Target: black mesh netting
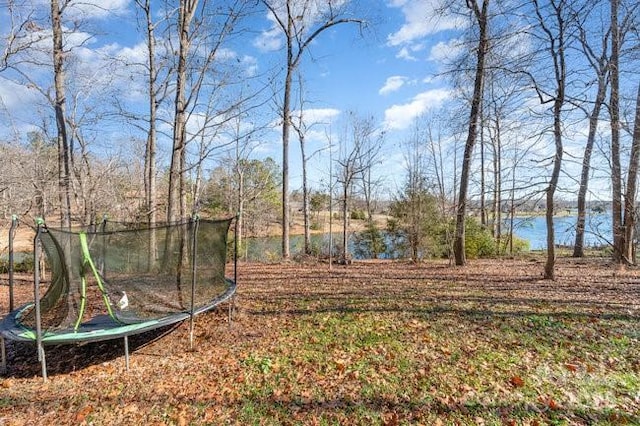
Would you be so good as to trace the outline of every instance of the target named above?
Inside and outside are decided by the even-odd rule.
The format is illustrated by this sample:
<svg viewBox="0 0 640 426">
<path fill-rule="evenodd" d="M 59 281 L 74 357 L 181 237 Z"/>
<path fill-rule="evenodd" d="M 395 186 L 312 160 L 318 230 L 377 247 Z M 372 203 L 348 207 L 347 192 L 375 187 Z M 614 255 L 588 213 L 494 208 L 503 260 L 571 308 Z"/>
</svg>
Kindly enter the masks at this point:
<svg viewBox="0 0 640 426">
<path fill-rule="evenodd" d="M 197 220 L 176 224 L 165 224 L 148 227 L 119 223 L 106 223 L 93 229 L 68 231 L 44 227 L 41 236 L 42 245 L 51 272 L 51 284 L 40 300 L 42 330 L 72 329 L 97 316 L 107 315 L 119 323 L 126 324 L 148 321 L 183 312 L 197 312 L 205 308 L 226 292 L 230 284 L 225 278 L 228 230 L 232 219 L 215 221 Z M 34 309 L 22 315 L 20 322 L 35 329 Z"/>
</svg>

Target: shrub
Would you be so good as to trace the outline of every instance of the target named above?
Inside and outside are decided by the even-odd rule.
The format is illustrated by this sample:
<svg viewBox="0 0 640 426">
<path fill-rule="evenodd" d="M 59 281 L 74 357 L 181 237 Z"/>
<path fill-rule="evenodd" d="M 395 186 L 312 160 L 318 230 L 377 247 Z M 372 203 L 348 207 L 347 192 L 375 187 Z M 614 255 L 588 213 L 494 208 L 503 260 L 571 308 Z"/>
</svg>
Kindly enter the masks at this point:
<svg viewBox="0 0 640 426">
<path fill-rule="evenodd" d="M 379 255 L 385 253 L 387 247 L 383 233 L 379 230 L 373 221 L 369 221 L 366 226 L 365 230 L 359 233 L 354 236 L 354 255 L 359 258 L 378 258 Z"/>
<path fill-rule="evenodd" d="M 34 273 L 34 261 L 32 255 L 26 255 L 24 256 L 19 256 L 19 259 L 14 260 L 14 273 Z M 8 274 L 9 270 L 9 263 L 8 258 L 0 259 L 0 273 L 4 274 Z"/>
<path fill-rule="evenodd" d="M 365 220 L 366 218 L 366 213 L 362 210 L 354 210 L 350 212 L 350 218 L 353 220 Z"/>
<path fill-rule="evenodd" d="M 465 220 L 465 253 L 468 258 L 490 257 L 496 254 L 496 247 L 494 238 L 487 229 L 483 229 L 475 218 L 470 217 Z"/>
</svg>

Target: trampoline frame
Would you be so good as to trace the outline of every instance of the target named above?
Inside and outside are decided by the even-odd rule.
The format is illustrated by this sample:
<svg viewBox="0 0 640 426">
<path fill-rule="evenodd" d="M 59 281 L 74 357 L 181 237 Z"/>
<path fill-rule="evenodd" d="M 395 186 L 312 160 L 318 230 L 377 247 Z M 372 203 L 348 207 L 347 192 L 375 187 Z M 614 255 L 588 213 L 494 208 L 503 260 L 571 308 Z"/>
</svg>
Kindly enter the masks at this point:
<svg viewBox="0 0 640 426">
<path fill-rule="evenodd" d="M 33 241 L 34 251 L 34 301 L 14 309 L 14 261 L 13 244 L 18 225 L 17 216 L 13 215 L 9 235 L 9 289 L 10 311 L 0 323 L 0 373 L 5 374 L 7 370 L 6 340 L 21 342 L 35 342 L 43 380 L 47 380 L 47 371 L 45 345 L 55 345 L 94 342 L 123 338 L 126 371 L 130 369 L 128 337 L 163 327 L 173 325 L 189 319 L 189 339 L 190 351 L 194 348 L 194 317 L 208 311 L 225 302 L 229 302 L 228 311 L 228 322 L 231 327 L 237 283 L 238 237 L 238 216 L 235 216 L 233 257 L 233 279 L 224 277 L 227 287 L 226 291 L 217 296 L 204 306 L 196 308 L 194 302 L 194 295 L 196 283 L 196 272 L 197 235 L 199 219 L 196 215 L 192 220 L 195 227 L 191 244 L 193 260 L 192 265 L 191 302 L 189 310 L 177 312 L 160 318 L 128 324 L 122 324 L 107 314 L 98 315 L 74 328 L 47 333 L 43 333 L 41 324 L 40 301 L 40 292 L 41 274 L 39 262 L 42 251 L 40 236 L 45 225 L 41 220 L 36 221 L 36 234 Z M 20 315 L 30 307 L 34 307 L 36 326 L 35 330 L 26 327 L 18 322 Z"/>
</svg>

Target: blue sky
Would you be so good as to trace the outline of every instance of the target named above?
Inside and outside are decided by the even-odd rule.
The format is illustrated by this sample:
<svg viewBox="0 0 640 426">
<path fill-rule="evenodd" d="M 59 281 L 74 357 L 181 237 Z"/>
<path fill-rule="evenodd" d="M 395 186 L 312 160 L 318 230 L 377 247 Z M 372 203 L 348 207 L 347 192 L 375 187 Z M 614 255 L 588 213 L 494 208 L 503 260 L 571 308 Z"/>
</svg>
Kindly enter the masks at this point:
<svg viewBox="0 0 640 426">
<path fill-rule="evenodd" d="M 449 44 L 466 24 L 459 19 L 434 18 L 439 1 L 423 0 L 367 1 L 367 8 L 361 12 L 369 24 L 361 32 L 357 25 L 347 24 L 334 27 L 317 38 L 301 66 L 307 92 L 308 108 L 313 109 L 320 123 L 333 122 L 331 131 L 335 132 L 346 112 L 353 111 L 362 115 L 373 115 L 386 134 L 384 163 L 379 168 L 381 174 L 387 176 L 386 183 L 391 191 L 401 184 L 403 169 L 400 143 L 407 138 L 415 119 L 425 112 L 439 108 L 452 95 L 446 81 L 438 76 L 441 66 L 440 60 L 453 50 Z M 326 151 L 312 165 L 312 180 L 326 179 Z M 282 51 L 272 50 L 261 50 L 257 56 L 264 58 L 282 58 Z M 325 143 L 324 126 L 318 126 L 314 143 L 318 146 Z M 299 186 L 299 173 L 294 166 L 292 176 L 292 188 Z M 296 143 L 292 143 L 292 153 L 295 165 L 299 155 Z M 269 36 L 270 25 L 254 42 L 260 46 L 262 37 Z M 272 153 L 276 159 L 280 157 L 280 150 L 274 146 Z M 277 42 L 273 47 L 281 47 Z"/>
<path fill-rule="evenodd" d="M 345 3 L 368 23 L 362 32 L 357 25 L 338 25 L 316 38 L 300 67 L 305 80 L 307 109 L 305 116 L 323 124 L 314 127 L 308 138 L 311 151 L 327 143 L 325 135 L 328 130 L 335 132 L 347 110 L 375 117 L 379 127 L 386 130 L 386 161 L 397 161 L 401 156 L 398 145 L 406 136 L 414 118 L 427 111 L 439 107 L 451 94 L 444 81 L 435 77 L 443 54 L 451 50 L 448 44 L 465 22 L 445 18 L 433 19 L 438 0 L 373 0 L 365 2 L 341 0 L 333 4 Z M 129 0 L 93 0 L 80 2 L 67 13 L 82 16 L 84 23 L 96 31 L 82 30 L 74 36 L 78 41 L 90 37 L 82 47 L 74 49 L 77 68 L 93 75 L 83 88 L 80 81 L 72 83 L 88 96 L 101 84 L 120 84 L 129 79 L 123 70 L 114 70 L 101 66 L 101 57 L 106 55 L 126 58 L 130 61 L 144 61 L 144 35 L 137 32 L 133 16 L 134 2 Z M 265 10 L 251 20 L 252 33 L 244 35 L 242 41 L 229 48 L 228 54 L 252 72 L 261 73 L 283 60 L 282 38 L 274 29 L 274 23 Z M 1 73 L 0 95 L 5 111 L 11 111 L 0 123 L 5 134 L 11 128 L 24 133 L 34 125 L 33 104 L 43 105 L 40 95 L 27 87 L 14 82 L 21 80 L 10 73 Z M 256 155 L 271 156 L 278 161 L 282 158 L 277 127 L 255 151 Z M 312 183 L 318 185 L 328 167 L 326 151 L 313 159 L 310 165 Z M 300 187 L 298 142 L 293 138 L 291 151 L 292 167 L 291 189 Z M 47 35 L 45 1 L 37 0 L 32 3 L 43 14 L 40 23 L 42 34 Z M 46 82 L 49 69 L 31 69 L 33 81 L 39 81 L 38 72 Z M 137 83 L 129 81 L 128 95 L 133 99 Z M 274 110 L 260 113 L 273 114 L 274 125 L 278 119 Z M 1 22 L 8 23 L 5 10 Z M 396 186 L 395 176 L 388 185 Z M 392 164 L 384 173 L 397 168 Z"/>
<path fill-rule="evenodd" d="M 350 7 L 352 17 L 363 18 L 369 24 L 361 31 L 357 25 L 337 25 L 317 37 L 299 67 L 305 81 L 305 119 L 311 130 L 307 136 L 308 152 L 313 152 L 329 144 L 326 136 L 329 132 L 335 145 L 348 112 L 374 117 L 379 129 L 386 132 L 386 141 L 382 160 L 374 172 L 383 177 L 387 197 L 402 184 L 404 169 L 403 143 L 412 136 L 416 119 L 426 114 L 452 110 L 452 104 L 461 111 L 463 122 L 466 111 L 446 79 L 440 75 L 444 62 L 460 53 L 460 40 L 468 22 L 463 16 L 442 16 L 435 12 L 444 0 L 333 0 L 333 5 Z M 90 115 L 113 107 L 113 101 L 118 100 L 133 110 L 144 110 L 146 83 L 135 63 L 144 62 L 146 56 L 145 37 L 136 21 L 134 0 L 74 0 L 67 12 L 67 30 L 74 17 L 82 18 L 83 27 L 66 37 L 68 45 L 75 45 L 69 58 L 69 93 L 78 94 L 78 106 Z M 10 141 L 16 135 L 24 140 L 27 131 L 37 129 L 44 119 L 51 125 L 52 111 L 34 85 L 51 90 L 50 39 L 47 0 L 33 0 L 23 4 L 34 9 L 29 37 L 42 37 L 42 51 L 29 53 L 41 65 L 19 64 L 23 76 L 10 69 L 0 72 L 0 137 Z M 233 65 L 237 77 L 262 85 L 284 61 L 283 38 L 275 29 L 272 17 L 263 9 L 249 19 L 248 28 L 220 53 L 221 66 Z M 548 113 L 549 105 L 540 105 L 536 96 L 530 93 L 521 99 L 512 123 L 516 133 L 505 135 L 505 139 L 526 149 L 528 157 L 522 160 L 527 178 L 544 183 L 548 175 L 553 142 L 546 135 L 538 137 L 541 127 L 549 124 L 543 119 L 532 125 L 534 113 Z M 141 161 L 142 132 L 116 117 L 109 123 L 88 124 L 93 149 L 112 154 L 116 152 Z M 272 124 L 272 130 L 262 134 L 252 152 L 254 157 L 271 157 L 281 162 L 281 138 L 275 102 L 268 102 L 261 109 L 253 110 L 241 125 L 247 128 L 257 121 Z M 561 183 L 570 198 L 574 188 L 587 127 L 583 118 L 566 121 L 566 150 L 568 154 Z M 464 130 L 445 122 L 446 174 L 451 186 L 456 175 L 452 137 L 461 137 Z M 328 181 L 328 153 L 326 149 L 313 158 L 309 165 L 311 185 L 317 188 Z M 300 157 L 297 140 L 291 137 L 291 190 L 301 187 Z M 0 31 L 5 44 L 10 26 L 8 10 L 0 8 Z M 603 187 L 606 194 L 606 151 L 594 160 L 605 183 Z M 168 162 L 170 140 L 164 138 L 159 160 Z M 202 114 L 194 114 L 189 129 L 197 129 L 203 118 Z M 165 117 L 171 118 L 171 102 L 164 106 Z M 217 134 L 213 143 L 224 143 L 226 138 Z M 519 49 L 527 49 L 526 39 L 521 36 Z M 116 57 L 121 65 L 114 65 L 106 59 Z M 602 134 L 606 136 L 606 122 L 602 121 Z M 161 128 L 170 134 L 169 124 Z M 544 76 L 546 63 L 539 67 Z M 509 165 L 503 162 L 503 169 L 509 171 Z"/>
</svg>

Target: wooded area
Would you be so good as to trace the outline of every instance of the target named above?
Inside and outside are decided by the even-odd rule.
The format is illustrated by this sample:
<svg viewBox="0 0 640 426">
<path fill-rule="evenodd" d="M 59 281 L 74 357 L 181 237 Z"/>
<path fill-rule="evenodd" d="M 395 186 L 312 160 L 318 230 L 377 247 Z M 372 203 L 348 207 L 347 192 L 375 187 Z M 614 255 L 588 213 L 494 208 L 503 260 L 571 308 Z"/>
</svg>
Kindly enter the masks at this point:
<svg viewBox="0 0 640 426">
<path fill-rule="evenodd" d="M 31 122 L 22 125 L 4 100 L 0 152 L 4 162 L 0 182 L 3 219 L 13 215 L 59 221 L 61 225 L 97 223 L 103 217 L 140 222 L 175 221 L 195 214 L 239 216 L 241 238 L 262 233 L 275 222 L 282 228 L 282 258 L 290 258 L 289 230 L 293 212 L 300 209 L 304 217 L 305 253 L 311 253 L 312 201 L 324 200 L 315 210 L 336 211 L 342 238 L 340 259 L 347 261 L 348 220 L 364 210 L 369 236 L 382 230 L 373 219 L 374 212 L 388 216 L 387 230 L 402 235 L 414 260 L 430 256 L 451 257 L 459 266 L 466 263 L 467 228 L 479 222 L 481 231 L 493 239 L 494 253 L 513 252 L 513 217 L 542 207 L 548 220 L 546 278 L 554 279 L 556 252 L 553 222 L 559 202 L 575 202 L 578 216 L 573 256 L 584 256 L 585 221 L 594 202 L 603 202 L 612 216 L 610 251 L 618 263 L 635 263 L 637 170 L 640 152 L 640 85 L 636 69 L 640 58 L 639 5 L 627 0 L 533 0 L 514 4 L 498 0 L 469 1 L 436 9 L 433 20 L 457 17 L 459 37 L 450 40 L 437 77 L 450 83 L 449 100 L 441 107 L 417 118 L 409 136 L 397 134 L 366 111 L 350 111 L 328 131 L 331 123 L 313 121 L 305 78 L 305 56 L 313 54 L 314 43 L 331 30 L 339 35 L 345 27 L 363 43 L 373 36 L 378 16 L 358 2 L 280 0 L 207 2 L 195 0 L 136 1 L 134 22 L 143 55 L 101 52 L 99 70 L 86 64 L 87 49 L 102 31 L 118 31 L 106 8 L 102 17 L 112 24 L 99 29 L 85 9 L 101 7 L 72 0 L 51 0 L 48 12 L 28 2 L 4 1 L 0 75 L 6 84 L 28 90 L 31 98 L 19 101 L 32 106 Z M 266 14 L 273 24 L 273 37 L 284 41 L 276 64 L 249 71 L 239 47 L 251 40 L 253 19 Z M 404 184 L 398 189 L 383 180 L 385 153 L 403 151 L 404 163 L 396 166 Z M 289 143 L 292 136 L 300 142 L 302 186 L 291 190 Z M 260 147 L 279 127 L 282 158 L 261 157 Z M 312 157 L 323 156 L 323 178 L 312 186 L 308 180 L 307 165 Z M 317 151 L 305 152 L 307 136 L 321 123 L 326 145 Z M 135 103 L 129 90 L 136 86 Z"/>
</svg>

